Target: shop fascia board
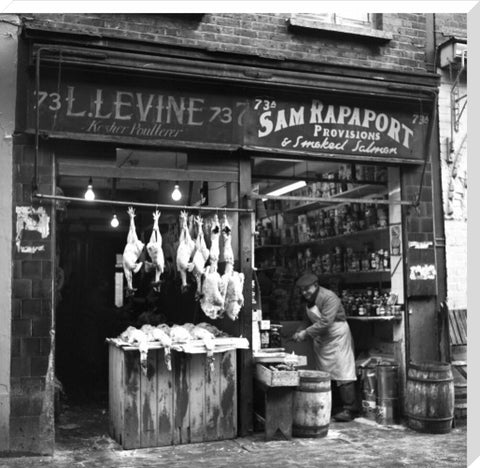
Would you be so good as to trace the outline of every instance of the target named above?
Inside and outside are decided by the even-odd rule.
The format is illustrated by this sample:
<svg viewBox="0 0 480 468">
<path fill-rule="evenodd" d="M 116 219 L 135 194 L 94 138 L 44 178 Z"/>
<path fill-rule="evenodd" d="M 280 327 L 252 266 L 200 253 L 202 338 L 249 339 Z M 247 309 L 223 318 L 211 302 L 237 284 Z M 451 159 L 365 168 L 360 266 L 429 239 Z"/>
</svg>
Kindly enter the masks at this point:
<svg viewBox="0 0 480 468">
<path fill-rule="evenodd" d="M 330 66 L 324 71 L 300 71 L 279 67 L 227 63 L 204 59 L 161 55 L 152 55 L 88 47 L 81 47 L 36 43 L 33 50 L 33 63 L 41 48 L 41 66 L 56 66 L 60 60 L 65 67 L 69 67 L 111 72 L 119 71 L 145 76 L 182 78 L 186 80 L 198 79 L 206 83 L 216 84 L 220 82 L 256 88 L 309 91 L 316 92 L 321 91 L 364 96 L 372 100 L 387 97 L 401 101 L 422 99 L 431 100 L 432 96 L 437 90 L 440 78 L 438 74 L 388 72 L 384 70 L 359 68 L 357 75 L 353 77 L 351 69 Z"/>
</svg>

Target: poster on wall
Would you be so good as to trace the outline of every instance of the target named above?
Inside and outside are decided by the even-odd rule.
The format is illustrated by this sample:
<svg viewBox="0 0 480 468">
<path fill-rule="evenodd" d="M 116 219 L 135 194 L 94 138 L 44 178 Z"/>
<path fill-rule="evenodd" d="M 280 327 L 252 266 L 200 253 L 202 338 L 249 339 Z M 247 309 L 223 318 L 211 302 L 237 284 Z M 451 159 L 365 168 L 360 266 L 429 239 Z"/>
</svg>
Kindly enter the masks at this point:
<svg viewBox="0 0 480 468">
<path fill-rule="evenodd" d="M 436 285 L 437 274 L 435 260 L 435 253 L 432 242 L 417 242 L 413 241 L 408 243 L 407 262 L 407 292 L 409 297 L 420 296 L 431 296 L 436 295 Z"/>
</svg>

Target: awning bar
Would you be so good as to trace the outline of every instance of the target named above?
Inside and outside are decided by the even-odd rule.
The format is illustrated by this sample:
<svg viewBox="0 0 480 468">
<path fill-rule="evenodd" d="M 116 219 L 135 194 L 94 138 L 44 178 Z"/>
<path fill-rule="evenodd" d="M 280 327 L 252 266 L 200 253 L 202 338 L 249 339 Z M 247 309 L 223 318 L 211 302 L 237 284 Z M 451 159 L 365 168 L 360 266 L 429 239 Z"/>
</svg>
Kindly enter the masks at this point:
<svg viewBox="0 0 480 468">
<path fill-rule="evenodd" d="M 417 204 L 413 201 L 397 200 L 390 200 L 370 198 L 362 198 L 320 197 L 289 196 L 285 195 L 277 196 L 257 194 L 251 193 L 251 199 L 285 200 L 311 202 L 321 202 L 331 204 L 338 203 L 336 204 L 351 203 L 394 205 L 414 206 Z"/>
<path fill-rule="evenodd" d="M 146 203 L 130 201 L 108 200 L 96 199 L 91 201 L 83 198 L 54 195 L 49 195 L 36 193 L 32 195 L 35 198 L 49 200 L 69 202 L 78 202 L 92 205 L 96 204 L 144 207 L 163 209 L 180 210 L 193 210 L 213 212 L 245 212 L 252 213 L 254 209 L 242 208 L 218 207 L 206 206 L 184 205 L 157 204 L 151 203 Z"/>
</svg>

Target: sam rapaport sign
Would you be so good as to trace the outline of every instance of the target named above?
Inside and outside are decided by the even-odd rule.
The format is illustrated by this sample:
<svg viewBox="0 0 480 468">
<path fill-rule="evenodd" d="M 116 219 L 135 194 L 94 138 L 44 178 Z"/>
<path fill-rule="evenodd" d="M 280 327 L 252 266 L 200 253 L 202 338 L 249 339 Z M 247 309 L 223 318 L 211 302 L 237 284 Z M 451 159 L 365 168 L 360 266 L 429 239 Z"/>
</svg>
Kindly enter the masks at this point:
<svg viewBox="0 0 480 468">
<path fill-rule="evenodd" d="M 369 156 L 418 160 L 424 158 L 424 150 L 429 120 L 428 114 L 421 112 L 401 113 L 387 108 L 330 102 L 326 99 L 313 98 L 301 103 L 279 102 L 274 100 L 256 99 L 253 104 L 254 117 L 251 125 L 247 127 L 247 140 L 249 144 L 267 147 L 282 148 L 286 150 Z"/>
<path fill-rule="evenodd" d="M 94 138 L 139 139 L 146 141 L 172 141 L 209 144 L 225 144 L 251 147 L 323 154 L 340 154 L 404 160 L 423 160 L 429 117 L 427 113 L 420 111 L 401 111 L 389 107 L 388 103 L 365 105 L 360 101 L 344 102 L 321 96 L 298 99 L 288 98 L 261 98 L 228 94 L 210 90 L 178 90 L 170 88 L 125 87 L 112 84 L 95 85 L 72 81 L 59 85 L 46 81 L 42 85 L 38 94 L 40 132 L 90 135 Z M 36 96 L 32 91 L 29 105 L 27 122 L 29 130 L 35 130 Z"/>
</svg>

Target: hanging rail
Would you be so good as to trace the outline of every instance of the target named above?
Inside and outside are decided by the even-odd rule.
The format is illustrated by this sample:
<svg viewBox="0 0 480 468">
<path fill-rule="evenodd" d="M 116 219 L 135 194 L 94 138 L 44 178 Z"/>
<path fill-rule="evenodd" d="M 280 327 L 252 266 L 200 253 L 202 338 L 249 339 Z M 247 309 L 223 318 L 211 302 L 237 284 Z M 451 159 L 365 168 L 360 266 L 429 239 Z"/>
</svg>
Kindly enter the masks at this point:
<svg viewBox="0 0 480 468">
<path fill-rule="evenodd" d="M 85 200 L 84 198 L 55 195 L 50 195 L 35 193 L 33 197 L 41 200 L 43 199 L 48 200 L 77 202 L 89 204 L 102 204 L 106 205 L 148 207 L 162 209 L 187 210 L 194 210 L 216 212 L 214 211 L 233 212 L 246 212 L 251 213 L 255 210 L 247 208 L 213 207 L 189 205 L 180 205 L 160 204 L 136 202 L 130 201 L 108 200 L 97 199 L 93 200 Z"/>
<path fill-rule="evenodd" d="M 251 193 L 251 199 L 286 200 L 312 202 L 336 203 L 340 204 L 345 203 L 361 203 L 391 205 L 395 205 L 416 206 L 416 201 L 404 201 L 406 200 L 391 201 L 382 199 L 362 198 L 348 198 L 334 197 L 336 198 L 328 197 L 316 197 L 294 196 L 278 196 L 257 194 Z"/>
</svg>

